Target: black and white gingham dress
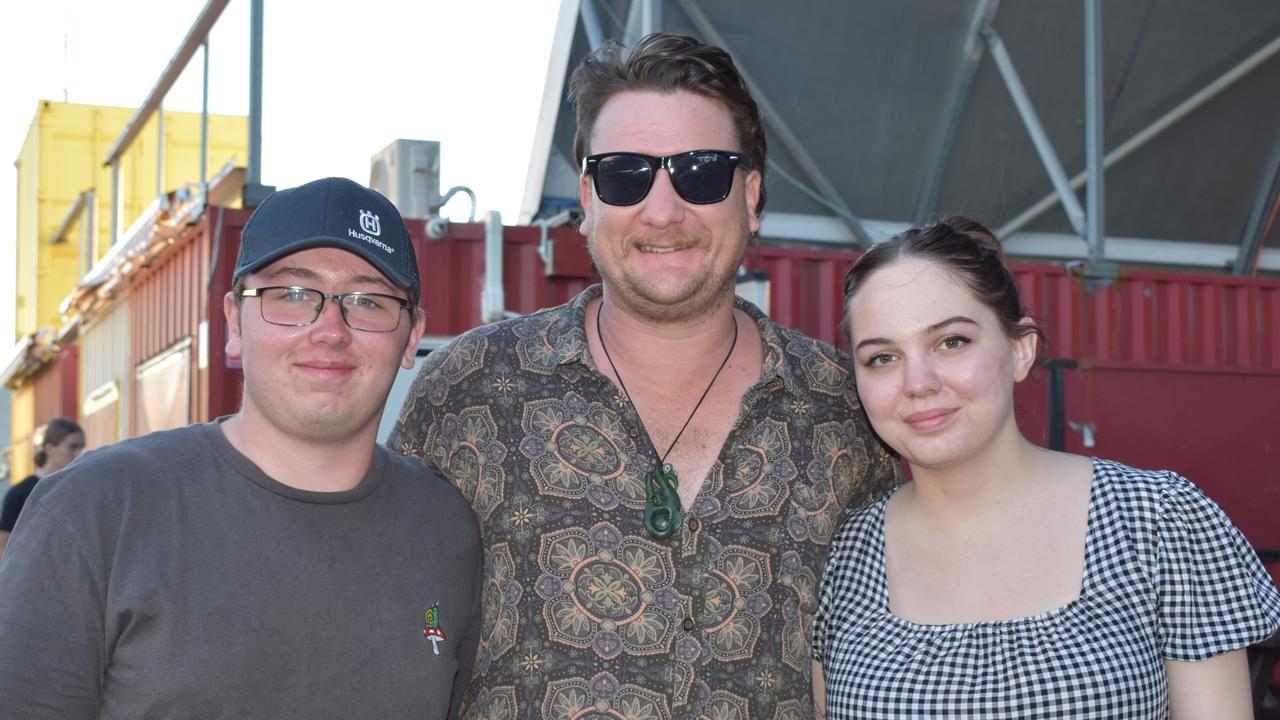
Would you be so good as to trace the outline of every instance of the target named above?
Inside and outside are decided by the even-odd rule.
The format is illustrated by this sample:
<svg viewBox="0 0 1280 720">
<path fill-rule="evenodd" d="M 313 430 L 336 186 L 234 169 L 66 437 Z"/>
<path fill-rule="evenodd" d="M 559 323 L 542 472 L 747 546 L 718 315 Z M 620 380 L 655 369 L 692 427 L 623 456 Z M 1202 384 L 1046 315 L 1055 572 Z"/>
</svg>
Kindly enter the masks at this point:
<svg viewBox="0 0 1280 720">
<path fill-rule="evenodd" d="M 829 720 L 852 718 L 1168 718 L 1169 708 L 1164 659 L 1198 660 L 1243 647 L 1269 636 L 1280 623 L 1280 594 L 1246 541 L 1218 506 L 1189 481 L 1171 472 L 1138 470 L 1112 461 L 1095 460 L 1081 596 L 1065 606 L 1026 618 L 965 624 L 921 625 L 898 618 L 889 611 L 884 558 L 884 498 L 849 519 L 836 534 L 822 583 L 814 626 L 813 657 L 824 664 Z"/>
</svg>

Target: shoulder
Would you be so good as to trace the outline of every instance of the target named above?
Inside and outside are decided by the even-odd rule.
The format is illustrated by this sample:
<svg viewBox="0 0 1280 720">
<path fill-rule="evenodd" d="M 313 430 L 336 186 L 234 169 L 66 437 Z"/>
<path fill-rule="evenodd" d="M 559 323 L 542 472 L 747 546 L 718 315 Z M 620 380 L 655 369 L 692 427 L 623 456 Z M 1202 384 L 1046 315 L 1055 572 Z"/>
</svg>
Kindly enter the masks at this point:
<svg viewBox="0 0 1280 720">
<path fill-rule="evenodd" d="M 1131 517 L 1157 522 L 1171 511 L 1194 508 L 1204 511 L 1222 512 L 1217 505 L 1192 481 L 1171 470 L 1155 470 L 1136 468 L 1114 460 L 1094 459 L 1094 470 L 1099 489 L 1116 499 Z"/>
<path fill-rule="evenodd" d="M 831 551 L 832 556 L 842 553 L 864 554 L 867 550 L 881 542 L 885 511 L 892 493 L 886 493 L 877 500 L 854 512 L 850 513 L 832 538 Z"/>
<path fill-rule="evenodd" d="M 29 495 L 39 479 L 36 475 L 32 474 L 8 488 L 5 494 L 5 499 L 14 498 L 14 499 L 23 498 Z"/>
<path fill-rule="evenodd" d="M 172 486 L 174 478 L 183 477 L 182 467 L 190 468 L 197 463 L 196 456 L 212 454 L 212 448 L 205 436 L 207 425 L 193 425 L 129 439 L 91 450 L 62 470 L 42 480 L 32 494 L 32 499 L 55 505 L 75 505 L 117 501 L 121 494 L 141 485 L 156 486 Z"/>
<path fill-rule="evenodd" d="M 442 523 L 479 538 L 479 526 L 471 507 L 458 489 L 439 474 L 415 458 L 400 455 L 380 445 L 375 450 L 380 456 L 387 475 L 383 480 L 395 486 L 397 492 L 407 494 L 410 504 L 431 516 L 432 522 Z"/>
</svg>

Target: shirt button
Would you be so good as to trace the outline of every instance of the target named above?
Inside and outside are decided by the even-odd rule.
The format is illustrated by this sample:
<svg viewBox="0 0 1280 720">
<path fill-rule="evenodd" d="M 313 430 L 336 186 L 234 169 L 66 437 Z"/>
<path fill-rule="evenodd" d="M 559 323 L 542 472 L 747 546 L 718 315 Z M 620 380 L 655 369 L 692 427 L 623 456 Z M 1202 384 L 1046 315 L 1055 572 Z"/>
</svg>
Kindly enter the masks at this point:
<svg viewBox="0 0 1280 720">
<path fill-rule="evenodd" d="M 691 632 L 695 629 L 696 625 L 694 620 L 690 617 L 687 617 L 683 620 L 682 627 L 685 632 Z"/>
<path fill-rule="evenodd" d="M 695 534 L 699 531 L 700 527 L 700 521 L 695 517 L 693 518 L 689 518 L 687 523 L 688 529 L 691 534 Z"/>
</svg>

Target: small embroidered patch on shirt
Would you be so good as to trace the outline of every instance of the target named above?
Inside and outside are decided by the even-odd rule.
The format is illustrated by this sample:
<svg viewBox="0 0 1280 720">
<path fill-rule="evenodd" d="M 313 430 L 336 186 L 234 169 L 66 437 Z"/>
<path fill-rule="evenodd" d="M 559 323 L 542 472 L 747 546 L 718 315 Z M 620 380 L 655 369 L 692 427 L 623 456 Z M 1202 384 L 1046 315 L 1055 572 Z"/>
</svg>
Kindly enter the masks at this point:
<svg viewBox="0 0 1280 720">
<path fill-rule="evenodd" d="M 425 613 L 425 622 L 424 637 L 428 639 L 432 642 L 433 650 L 434 654 L 440 655 L 439 643 L 447 639 L 446 633 L 440 626 L 440 611 L 437 603 L 430 608 Z"/>
</svg>

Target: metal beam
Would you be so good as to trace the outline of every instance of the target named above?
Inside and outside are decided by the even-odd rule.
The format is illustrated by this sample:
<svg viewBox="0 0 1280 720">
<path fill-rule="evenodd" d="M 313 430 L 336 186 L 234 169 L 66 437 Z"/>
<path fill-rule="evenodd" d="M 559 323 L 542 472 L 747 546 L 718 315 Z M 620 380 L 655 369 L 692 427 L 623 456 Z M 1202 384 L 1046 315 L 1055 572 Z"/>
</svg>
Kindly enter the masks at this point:
<svg viewBox="0 0 1280 720">
<path fill-rule="evenodd" d="M 261 132 L 262 113 L 263 37 L 263 19 L 264 15 L 263 0 L 250 0 L 250 63 L 249 94 L 248 139 L 248 158 L 246 172 L 246 186 L 257 186 L 261 184 L 261 155 L 262 151 Z"/>
<path fill-rule="evenodd" d="M 207 205 L 208 197 L 208 176 L 207 172 L 208 154 L 208 98 L 209 56 L 209 40 L 206 35 L 203 45 L 203 65 L 202 98 L 200 133 L 200 176 L 199 180 L 200 190 L 200 200 L 201 206 Z"/>
<path fill-rule="evenodd" d="M 74 202 L 65 215 L 58 228 L 49 240 L 49 244 L 57 244 L 65 241 L 69 229 L 89 206 L 94 193 L 91 189 L 78 194 Z"/>
<path fill-rule="evenodd" d="M 837 214 L 850 230 L 856 244 L 862 247 L 868 247 L 873 243 L 860 218 L 850 210 L 833 184 L 815 161 L 758 84 L 741 63 L 737 63 L 738 70 L 751 92 L 760 110 L 763 122 L 770 128 L 824 197 L 841 211 Z M 732 56 L 732 51 L 707 17 L 691 0 L 676 0 L 682 10 L 705 41 L 719 47 Z"/>
<path fill-rule="evenodd" d="M 951 149 L 958 126 L 971 91 L 972 84 L 984 52 L 984 46 L 981 40 L 981 31 L 991 25 L 999 7 L 999 0 L 978 0 L 973 14 L 960 61 L 957 66 L 932 152 L 932 160 L 913 215 L 916 226 L 925 225 L 935 212 Z"/>
<path fill-rule="evenodd" d="M 644 36 L 660 30 L 662 26 L 661 15 L 661 0 L 631 0 L 624 36 L 627 47 L 632 46 Z"/>
<path fill-rule="evenodd" d="M 1084 0 L 1085 34 L 1085 138 L 1087 174 L 1086 213 L 1087 238 L 1090 261 L 1101 261 L 1105 256 L 1105 175 L 1103 166 L 1104 118 L 1102 38 L 1102 21 L 1100 0 Z"/>
<path fill-rule="evenodd" d="M 1107 239 L 1105 260 L 1130 264 L 1152 264 L 1221 270 L 1230 266 L 1239 251 L 1236 245 L 1147 238 L 1113 237 Z M 830 245 L 848 248 L 853 238 L 847 227 L 832 216 L 770 212 L 764 216 L 760 235 L 767 241 Z M 1087 246 L 1076 236 L 1069 233 L 1021 233 L 1003 241 L 1004 249 L 1012 257 L 1054 259 L 1087 259 Z M 912 227 L 913 223 L 863 219 L 865 226 L 877 241 Z M 1280 272 L 1280 248 L 1263 247 L 1257 254 L 1257 269 L 1270 272 Z"/>
<path fill-rule="evenodd" d="M 183 71 L 230 0 L 210 0 L 199 15 L 157 82 L 108 152 L 103 165 L 108 166 L 115 162 L 121 154 L 125 152 L 144 126 Z"/>
<path fill-rule="evenodd" d="M 1277 36 L 1247 58 L 1208 84 L 1108 153 L 1104 158 L 1103 167 L 1108 168 L 1128 156 L 1193 111 L 1206 103 L 1280 51 L 1280 36 Z M 1020 231 L 1058 202 L 1058 194 L 1050 192 L 996 230 L 997 237 L 1006 238 Z M 1071 179 L 1070 184 L 1073 189 L 1081 188 L 1087 180 L 1087 173 L 1081 172 Z"/>
<path fill-rule="evenodd" d="M 1274 226 L 1278 209 L 1280 209 L 1280 132 L 1277 133 L 1271 152 L 1263 168 L 1256 196 L 1240 241 L 1238 253 L 1232 268 L 1233 274 L 1243 276 L 1256 274 L 1259 251 L 1265 237 Z"/>
<path fill-rule="evenodd" d="M 989 27 L 982 31 L 992 56 L 1047 172 L 1062 202 L 1072 227 L 1082 239 L 1086 236 L 1084 211 L 1073 191 L 1060 161 L 1049 140 L 1003 43 L 996 32 Z"/>
<path fill-rule="evenodd" d="M 591 49 L 596 49 L 603 45 L 605 38 L 595 5 L 594 0 L 581 0 L 580 9 L 580 18 Z"/>
</svg>

